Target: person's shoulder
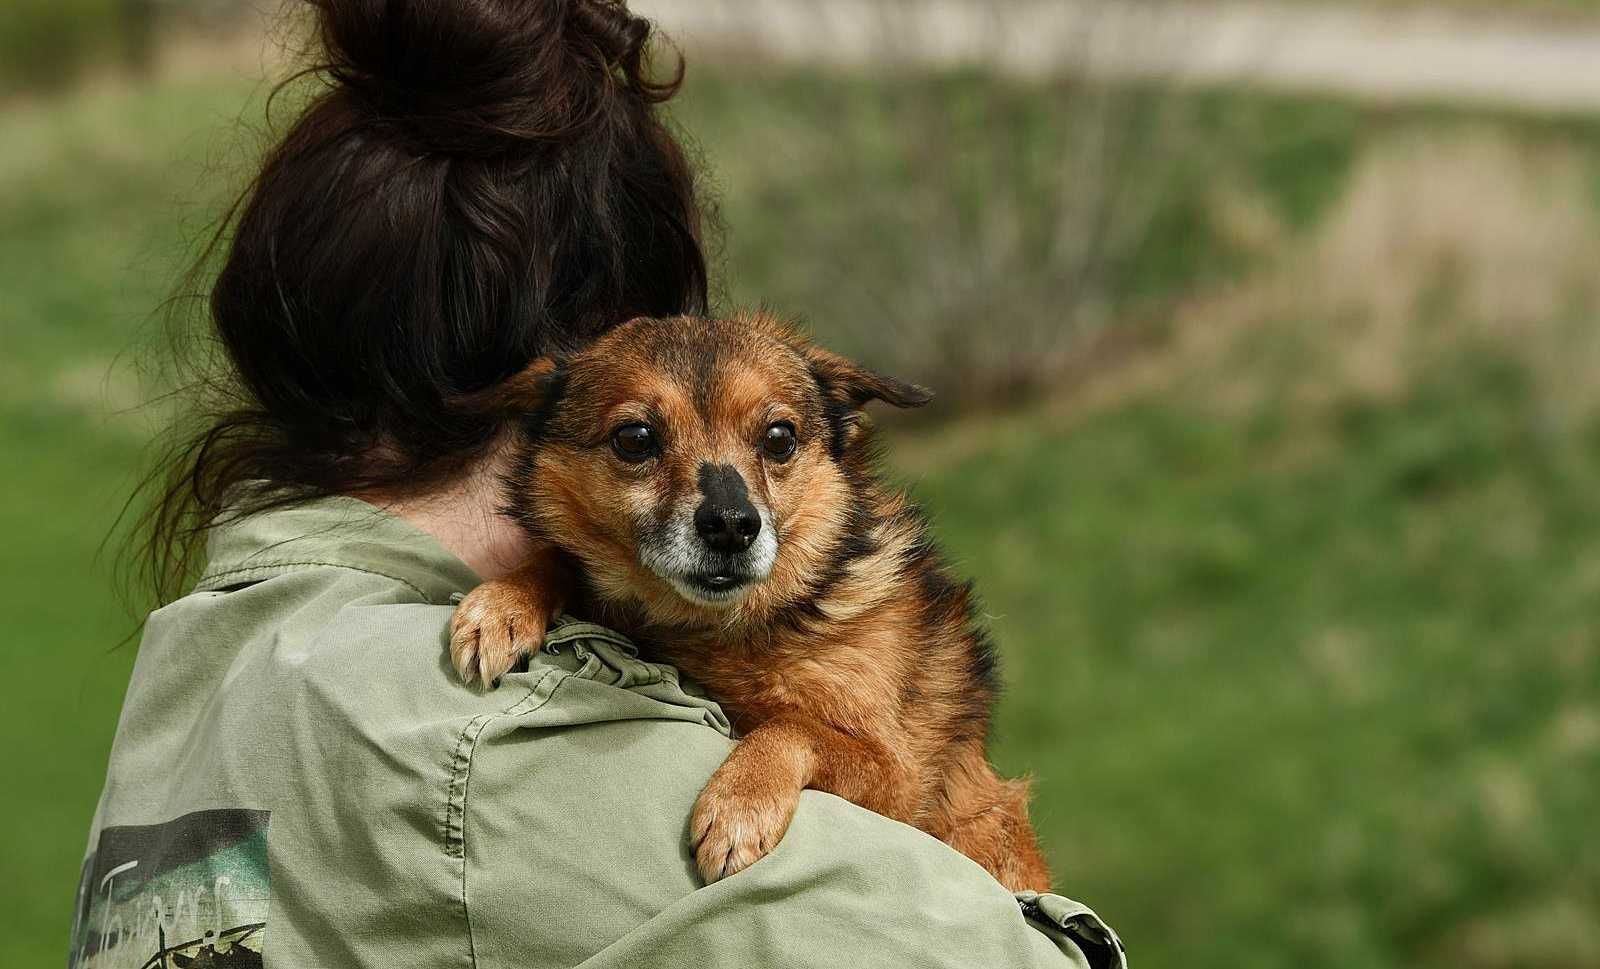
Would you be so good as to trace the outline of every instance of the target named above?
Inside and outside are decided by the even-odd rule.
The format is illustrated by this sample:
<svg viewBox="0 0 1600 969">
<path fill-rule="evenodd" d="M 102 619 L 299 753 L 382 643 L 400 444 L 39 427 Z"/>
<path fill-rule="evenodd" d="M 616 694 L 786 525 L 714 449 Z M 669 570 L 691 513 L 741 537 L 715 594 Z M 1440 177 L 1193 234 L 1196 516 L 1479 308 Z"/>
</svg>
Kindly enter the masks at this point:
<svg viewBox="0 0 1600 969">
<path fill-rule="evenodd" d="M 480 720 L 484 736 L 533 738 L 542 727 L 623 720 L 684 721 L 702 725 L 725 742 L 732 731 L 719 706 L 670 666 L 641 660 L 635 647 L 619 634 L 599 626 L 563 617 L 520 667 L 488 687 L 463 682 L 450 663 L 448 645 L 453 607 L 410 602 L 377 602 L 354 599 L 341 604 L 334 615 L 318 626 L 301 662 L 303 675 L 383 704 L 403 691 L 413 712 L 422 704 L 438 718 Z"/>
</svg>

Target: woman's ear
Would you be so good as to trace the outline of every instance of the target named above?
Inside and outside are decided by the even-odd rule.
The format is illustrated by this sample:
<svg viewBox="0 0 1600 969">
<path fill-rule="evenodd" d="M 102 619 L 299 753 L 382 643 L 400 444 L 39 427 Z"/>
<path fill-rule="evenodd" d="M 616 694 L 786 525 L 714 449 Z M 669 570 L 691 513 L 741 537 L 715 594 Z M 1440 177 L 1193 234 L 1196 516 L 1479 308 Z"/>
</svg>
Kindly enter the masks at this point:
<svg viewBox="0 0 1600 969">
<path fill-rule="evenodd" d="M 457 397 L 453 402 L 456 409 L 469 413 L 485 416 L 506 417 L 535 414 L 546 408 L 559 393 L 559 386 L 565 372 L 562 362 L 552 357 L 535 358 L 527 367 L 503 381 L 479 391 Z"/>
<path fill-rule="evenodd" d="M 872 400 L 879 400 L 899 408 L 921 407 L 933 399 L 933 392 L 927 388 L 882 375 L 867 369 L 840 355 L 814 346 L 808 346 L 805 351 L 814 374 L 825 395 L 841 400 L 853 409 L 859 410 Z"/>
</svg>

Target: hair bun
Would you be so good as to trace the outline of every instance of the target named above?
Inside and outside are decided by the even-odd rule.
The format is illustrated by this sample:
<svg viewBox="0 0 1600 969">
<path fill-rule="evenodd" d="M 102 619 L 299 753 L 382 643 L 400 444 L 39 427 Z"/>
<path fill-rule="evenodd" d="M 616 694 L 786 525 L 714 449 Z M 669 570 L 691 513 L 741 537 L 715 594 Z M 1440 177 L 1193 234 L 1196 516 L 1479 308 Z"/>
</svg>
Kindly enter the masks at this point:
<svg viewBox="0 0 1600 969">
<path fill-rule="evenodd" d="M 646 60 L 651 24 L 631 14 L 622 0 L 309 0 L 317 10 L 328 75 L 378 118 L 408 130 L 427 150 L 466 155 L 497 154 L 536 142 L 565 139 L 602 116 L 613 98 L 629 97 L 653 103 L 667 99 L 676 90 L 683 70 L 662 84 L 648 80 Z"/>
</svg>

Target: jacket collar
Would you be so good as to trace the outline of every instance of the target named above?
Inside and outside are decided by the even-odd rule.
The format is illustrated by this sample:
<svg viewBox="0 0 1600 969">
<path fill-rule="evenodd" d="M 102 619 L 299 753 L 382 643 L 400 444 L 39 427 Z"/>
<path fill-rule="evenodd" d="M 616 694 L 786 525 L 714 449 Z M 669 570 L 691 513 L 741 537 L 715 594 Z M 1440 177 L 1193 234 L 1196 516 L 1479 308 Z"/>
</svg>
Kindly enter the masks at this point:
<svg viewBox="0 0 1600 969">
<path fill-rule="evenodd" d="M 469 591 L 481 581 L 481 577 L 427 533 L 376 506 L 352 497 L 332 496 L 264 512 L 213 527 L 207 542 L 208 563 L 195 591 L 212 591 L 250 583 L 290 572 L 315 568 L 338 567 L 382 575 L 408 586 L 424 601 L 447 605 L 454 595 Z"/>
</svg>

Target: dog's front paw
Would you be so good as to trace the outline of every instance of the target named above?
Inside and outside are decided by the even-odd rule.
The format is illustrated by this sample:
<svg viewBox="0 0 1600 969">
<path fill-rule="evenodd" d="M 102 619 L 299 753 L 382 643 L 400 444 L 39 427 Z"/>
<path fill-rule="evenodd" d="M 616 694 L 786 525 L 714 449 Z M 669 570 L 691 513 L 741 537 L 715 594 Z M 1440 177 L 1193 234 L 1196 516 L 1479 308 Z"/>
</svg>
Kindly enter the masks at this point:
<svg viewBox="0 0 1600 969">
<path fill-rule="evenodd" d="M 542 643 L 550 619 L 549 610 L 525 588 L 509 582 L 486 582 L 465 596 L 452 618 L 450 648 L 452 664 L 464 682 L 471 683 L 476 678 L 487 688 L 503 675 L 515 668 L 524 656 L 538 650 Z"/>
<path fill-rule="evenodd" d="M 741 871 L 769 853 L 777 844 L 787 829 L 798 802 L 799 792 L 760 784 L 742 786 L 733 772 L 719 771 L 698 798 L 691 817 L 690 842 L 700 873 L 708 884 Z"/>
</svg>

